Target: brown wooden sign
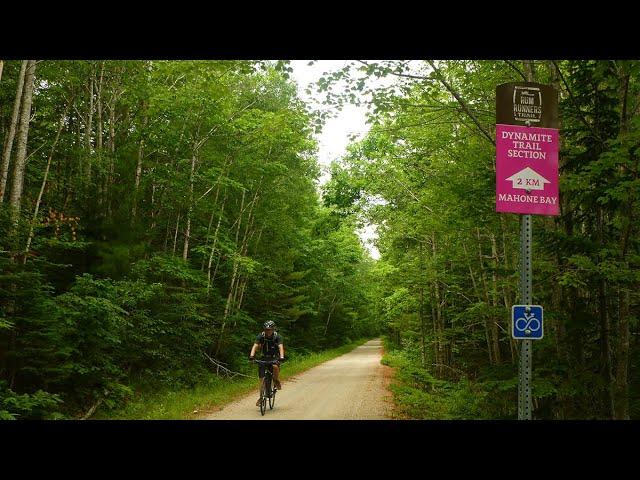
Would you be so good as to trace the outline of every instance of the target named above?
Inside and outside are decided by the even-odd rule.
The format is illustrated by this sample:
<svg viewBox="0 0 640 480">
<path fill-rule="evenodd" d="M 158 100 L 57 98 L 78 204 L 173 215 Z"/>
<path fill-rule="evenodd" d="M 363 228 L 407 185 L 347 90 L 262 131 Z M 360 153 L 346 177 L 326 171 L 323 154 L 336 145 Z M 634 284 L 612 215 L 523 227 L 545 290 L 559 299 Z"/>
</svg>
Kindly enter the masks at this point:
<svg viewBox="0 0 640 480">
<path fill-rule="evenodd" d="M 533 82 L 512 82 L 496 86 L 496 124 L 516 125 L 558 129 L 558 92 L 551 86 Z"/>
</svg>

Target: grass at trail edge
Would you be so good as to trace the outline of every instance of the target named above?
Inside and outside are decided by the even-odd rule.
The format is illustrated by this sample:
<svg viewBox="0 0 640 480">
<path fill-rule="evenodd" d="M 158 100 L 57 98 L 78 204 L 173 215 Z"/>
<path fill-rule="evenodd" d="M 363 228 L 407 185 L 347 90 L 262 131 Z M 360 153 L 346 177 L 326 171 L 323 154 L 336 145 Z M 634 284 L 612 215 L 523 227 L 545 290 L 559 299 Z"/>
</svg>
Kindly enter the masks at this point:
<svg viewBox="0 0 640 480">
<path fill-rule="evenodd" d="M 193 388 L 183 389 L 175 391 L 169 390 L 138 394 L 122 408 L 114 410 L 99 409 L 91 419 L 102 420 L 177 420 L 200 419 L 207 414 L 215 412 L 225 405 L 254 390 L 258 391 L 258 382 L 257 371 L 250 378 L 238 377 L 231 379 L 212 375 L 209 380 Z M 365 343 L 371 339 L 360 339 L 333 349 L 292 358 L 282 365 L 281 379 L 285 381 L 289 378 L 329 360 L 344 354 Z"/>
</svg>

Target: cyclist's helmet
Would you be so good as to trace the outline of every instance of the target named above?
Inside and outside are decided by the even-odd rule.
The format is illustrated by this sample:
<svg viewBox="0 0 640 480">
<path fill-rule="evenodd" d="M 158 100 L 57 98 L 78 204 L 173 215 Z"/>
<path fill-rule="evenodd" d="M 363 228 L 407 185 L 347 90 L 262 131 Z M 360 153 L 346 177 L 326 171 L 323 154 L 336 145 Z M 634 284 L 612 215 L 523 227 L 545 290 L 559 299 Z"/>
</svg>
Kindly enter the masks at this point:
<svg viewBox="0 0 640 480">
<path fill-rule="evenodd" d="M 264 329 L 275 329 L 275 323 L 272 321 L 268 321 L 264 323 L 263 326 Z"/>
</svg>

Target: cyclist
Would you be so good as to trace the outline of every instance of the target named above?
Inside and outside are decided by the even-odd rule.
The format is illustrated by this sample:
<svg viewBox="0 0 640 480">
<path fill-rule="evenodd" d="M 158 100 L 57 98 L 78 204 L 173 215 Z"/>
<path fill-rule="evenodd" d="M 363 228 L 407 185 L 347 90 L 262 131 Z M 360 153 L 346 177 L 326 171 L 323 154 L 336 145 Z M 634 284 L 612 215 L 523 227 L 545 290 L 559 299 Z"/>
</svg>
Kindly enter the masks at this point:
<svg viewBox="0 0 640 480">
<path fill-rule="evenodd" d="M 275 331 L 275 323 L 272 321 L 268 321 L 263 324 L 263 331 L 256 338 L 251 350 L 249 358 L 253 360 L 258 349 L 262 351 L 263 355 L 262 360 L 273 360 L 278 359 L 280 362 L 284 360 L 284 349 L 282 337 Z M 273 372 L 273 379 L 275 387 L 279 390 L 282 388 L 279 380 L 279 363 L 272 364 Z M 264 381 L 266 365 L 259 364 L 260 391 Z M 260 398 L 255 405 L 260 406 Z"/>
</svg>

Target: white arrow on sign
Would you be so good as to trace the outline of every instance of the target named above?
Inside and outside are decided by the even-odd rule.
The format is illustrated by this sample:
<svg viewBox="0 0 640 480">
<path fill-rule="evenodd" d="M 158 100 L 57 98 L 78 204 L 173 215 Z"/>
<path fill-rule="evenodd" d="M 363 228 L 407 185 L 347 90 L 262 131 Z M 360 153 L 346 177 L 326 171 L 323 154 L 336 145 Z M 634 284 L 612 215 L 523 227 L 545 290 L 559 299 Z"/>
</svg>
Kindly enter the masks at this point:
<svg viewBox="0 0 640 480">
<path fill-rule="evenodd" d="M 542 190 L 544 189 L 544 184 L 551 183 L 551 182 L 529 167 L 526 168 L 505 179 L 513 182 L 513 189 Z"/>
</svg>

